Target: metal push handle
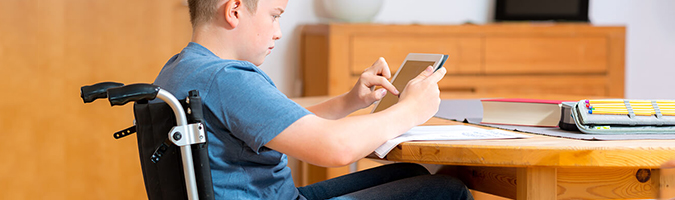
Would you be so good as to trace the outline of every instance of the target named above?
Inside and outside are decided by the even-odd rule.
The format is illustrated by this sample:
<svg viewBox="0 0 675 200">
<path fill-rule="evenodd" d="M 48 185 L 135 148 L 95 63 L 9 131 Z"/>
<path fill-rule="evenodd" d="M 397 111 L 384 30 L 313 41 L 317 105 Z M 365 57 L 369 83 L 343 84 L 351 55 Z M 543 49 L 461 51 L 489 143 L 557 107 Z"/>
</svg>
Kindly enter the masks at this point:
<svg viewBox="0 0 675 200">
<path fill-rule="evenodd" d="M 190 145 L 180 145 L 182 159 L 183 163 L 183 170 L 185 178 L 188 196 L 188 199 L 193 200 L 199 199 L 198 194 L 196 179 L 192 154 L 192 150 Z M 174 112 L 176 119 L 177 127 L 188 125 L 187 118 L 182 106 L 178 100 L 170 93 L 162 89 L 158 89 L 158 93 L 157 91 L 156 97 L 164 101 L 171 107 Z M 173 136 L 169 135 L 169 139 Z"/>
</svg>

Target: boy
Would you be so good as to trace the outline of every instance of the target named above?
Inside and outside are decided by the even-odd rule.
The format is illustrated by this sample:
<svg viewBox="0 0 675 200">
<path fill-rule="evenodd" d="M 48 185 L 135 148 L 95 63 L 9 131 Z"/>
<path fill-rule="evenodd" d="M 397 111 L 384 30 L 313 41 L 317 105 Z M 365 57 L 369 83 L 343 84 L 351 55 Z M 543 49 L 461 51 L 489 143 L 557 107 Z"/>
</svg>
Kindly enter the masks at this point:
<svg viewBox="0 0 675 200">
<path fill-rule="evenodd" d="M 451 177 L 431 175 L 419 165 L 407 164 L 394 164 L 345 176 L 300 188 L 294 187 L 286 155 L 317 165 L 330 167 L 347 165 L 367 155 L 383 143 L 428 120 L 436 112 L 440 102 L 437 82 L 444 76 L 446 69 L 441 69 L 434 73 L 430 67 L 407 85 L 402 94 L 388 80 L 391 76 L 386 62 L 381 58 L 363 73 L 353 89 L 347 93 L 317 105 L 305 109 L 290 100 L 277 89 L 267 75 L 257 68 L 274 47 L 274 42 L 281 38 L 279 19 L 289 0 L 222 0 L 190 0 L 189 4 L 193 33 L 192 42 L 180 53 L 171 58 L 158 75 L 155 84 L 176 95 L 186 95 L 188 90 L 199 89 L 205 108 L 205 125 L 209 140 L 209 156 L 216 199 L 374 199 L 400 198 L 405 199 L 471 199 L 471 195 L 462 183 Z M 400 96 L 400 102 L 388 109 L 374 114 L 351 117 L 345 117 L 350 113 L 370 105 L 384 96 L 387 91 Z M 372 86 L 380 86 L 384 88 L 371 91 Z"/>
</svg>

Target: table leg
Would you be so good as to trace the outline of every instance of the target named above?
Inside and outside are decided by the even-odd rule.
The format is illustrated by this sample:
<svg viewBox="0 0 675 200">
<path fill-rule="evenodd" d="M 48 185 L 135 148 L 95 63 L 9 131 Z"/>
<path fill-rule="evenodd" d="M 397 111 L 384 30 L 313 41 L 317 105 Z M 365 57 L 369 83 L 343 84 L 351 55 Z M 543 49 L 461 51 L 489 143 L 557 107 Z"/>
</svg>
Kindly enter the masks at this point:
<svg viewBox="0 0 675 200">
<path fill-rule="evenodd" d="M 659 170 L 654 170 L 658 173 L 654 175 L 659 178 L 659 199 L 667 199 L 671 200 L 675 199 L 675 166 L 671 168 L 662 168 Z"/>
<path fill-rule="evenodd" d="M 527 167 L 523 168 L 517 168 L 517 200 L 555 200 L 557 195 L 557 172 L 556 168 L 546 167 Z"/>
</svg>

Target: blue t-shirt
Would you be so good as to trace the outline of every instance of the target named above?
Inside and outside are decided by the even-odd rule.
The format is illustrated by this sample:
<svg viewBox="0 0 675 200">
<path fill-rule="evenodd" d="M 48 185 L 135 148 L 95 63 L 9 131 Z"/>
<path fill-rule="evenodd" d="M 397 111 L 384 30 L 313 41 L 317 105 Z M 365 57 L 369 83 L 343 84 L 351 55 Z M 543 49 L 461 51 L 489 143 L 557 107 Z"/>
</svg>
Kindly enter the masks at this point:
<svg viewBox="0 0 675 200">
<path fill-rule="evenodd" d="M 205 106 L 204 114 L 206 131 L 208 135 L 209 155 L 215 195 L 216 199 L 294 199 L 301 198 L 291 176 L 291 170 L 287 166 L 287 155 L 263 146 L 293 123 L 310 112 L 289 99 L 279 91 L 267 75 L 250 62 L 233 60 L 225 60 L 218 57 L 206 48 L 196 43 L 189 43 L 187 47 L 168 61 L 159 74 L 154 84 L 170 92 L 179 99 L 184 99 L 190 90 L 198 90 Z"/>
</svg>

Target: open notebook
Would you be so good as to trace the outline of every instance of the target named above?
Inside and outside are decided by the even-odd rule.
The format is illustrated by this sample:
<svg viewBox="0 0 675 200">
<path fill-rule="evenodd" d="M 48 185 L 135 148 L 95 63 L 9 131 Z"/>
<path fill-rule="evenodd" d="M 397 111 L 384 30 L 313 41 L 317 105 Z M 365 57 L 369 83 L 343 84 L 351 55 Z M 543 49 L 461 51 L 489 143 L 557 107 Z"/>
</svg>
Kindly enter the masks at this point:
<svg viewBox="0 0 675 200">
<path fill-rule="evenodd" d="M 418 126 L 401 135 L 386 142 L 376 149 L 374 153 L 380 158 L 384 158 L 392 149 L 402 142 L 413 141 L 453 140 L 473 140 L 496 139 L 506 139 L 527 138 L 532 136 L 520 134 L 498 129 L 487 129 L 461 125 L 441 125 L 439 126 Z"/>
</svg>

